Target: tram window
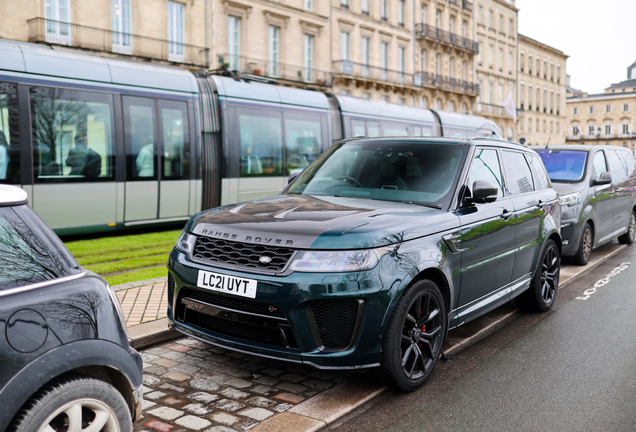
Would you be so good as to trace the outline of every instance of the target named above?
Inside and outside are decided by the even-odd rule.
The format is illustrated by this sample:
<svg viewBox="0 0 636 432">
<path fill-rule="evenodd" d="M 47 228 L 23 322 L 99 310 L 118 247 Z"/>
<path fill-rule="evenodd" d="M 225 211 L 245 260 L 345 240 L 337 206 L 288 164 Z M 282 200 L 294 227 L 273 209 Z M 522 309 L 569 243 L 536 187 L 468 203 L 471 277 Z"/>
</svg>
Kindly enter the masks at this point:
<svg viewBox="0 0 636 432">
<path fill-rule="evenodd" d="M 391 123 L 386 122 L 382 123 L 383 131 L 383 136 L 408 136 L 408 125 L 401 124 L 397 123 Z"/>
<path fill-rule="evenodd" d="M 157 148 L 157 141 L 155 135 L 155 104 L 154 100 L 145 98 L 127 97 L 123 97 L 124 105 L 125 137 L 126 149 L 126 180 L 157 180 L 156 160 Z"/>
<path fill-rule="evenodd" d="M 112 111 L 112 97 L 108 95 L 41 87 L 32 87 L 31 92 L 31 103 L 33 128 L 34 178 L 38 182 L 114 180 L 114 153 Z"/>
<path fill-rule="evenodd" d="M 370 137 L 376 137 L 381 136 L 380 131 L 380 123 L 376 122 L 367 121 L 366 123 L 367 129 L 367 136 Z"/>
<path fill-rule="evenodd" d="M 362 137 L 366 136 L 365 126 L 365 122 L 360 120 L 351 120 L 352 136 L 355 137 Z"/>
<path fill-rule="evenodd" d="M 459 138 L 467 138 L 467 131 L 463 129 L 448 127 L 444 127 L 443 131 L 444 133 L 444 137 Z"/>
<path fill-rule="evenodd" d="M 282 176 L 282 129 L 280 113 L 273 111 L 246 109 L 237 108 L 239 126 L 238 131 L 240 135 L 240 176 Z"/>
<path fill-rule="evenodd" d="M 163 134 L 162 168 L 163 166 L 162 178 L 167 179 L 182 179 L 189 178 L 189 144 L 188 133 L 187 110 L 185 103 L 161 101 L 160 106 Z M 163 107 L 164 104 L 171 107 Z"/>
<path fill-rule="evenodd" d="M 433 131 L 432 127 L 422 127 L 422 136 L 425 137 L 432 137 L 433 135 Z"/>
<path fill-rule="evenodd" d="M 412 126 L 412 136 L 416 136 L 421 137 L 422 135 L 422 128 L 419 126 Z"/>
<path fill-rule="evenodd" d="M 6 83 L 0 83 L 0 183 L 21 184 L 20 173 L 20 145 L 18 131 L 17 89 L 16 84 Z"/>
<path fill-rule="evenodd" d="M 285 113 L 285 130 L 286 148 L 285 175 L 289 175 L 292 170 L 299 169 L 303 169 L 315 160 L 322 152 L 322 139 L 321 116 L 313 116 Z"/>
</svg>

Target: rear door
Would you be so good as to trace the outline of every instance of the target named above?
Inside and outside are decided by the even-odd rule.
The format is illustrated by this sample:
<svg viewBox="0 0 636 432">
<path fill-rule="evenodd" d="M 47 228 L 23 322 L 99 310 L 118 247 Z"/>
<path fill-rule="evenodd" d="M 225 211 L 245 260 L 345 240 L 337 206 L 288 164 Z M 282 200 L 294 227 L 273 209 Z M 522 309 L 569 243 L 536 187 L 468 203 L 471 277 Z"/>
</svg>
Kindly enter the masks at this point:
<svg viewBox="0 0 636 432">
<path fill-rule="evenodd" d="M 594 189 L 594 211 L 595 215 L 594 219 L 595 225 L 594 242 L 594 246 L 604 242 L 611 238 L 614 230 L 613 214 L 614 212 L 614 197 L 613 184 L 607 184 L 605 185 L 596 185 L 591 187 Z M 593 160 L 593 179 L 598 180 L 603 172 L 609 172 L 605 150 L 598 150 L 594 153 Z"/>
<path fill-rule="evenodd" d="M 628 228 L 632 205 L 631 200 L 631 193 L 630 189 L 628 168 L 625 161 L 621 156 L 622 150 L 606 149 L 606 153 L 610 167 L 610 171 L 612 175 L 612 187 L 614 195 L 613 228 L 613 234 L 618 235 L 623 234 Z"/>
</svg>

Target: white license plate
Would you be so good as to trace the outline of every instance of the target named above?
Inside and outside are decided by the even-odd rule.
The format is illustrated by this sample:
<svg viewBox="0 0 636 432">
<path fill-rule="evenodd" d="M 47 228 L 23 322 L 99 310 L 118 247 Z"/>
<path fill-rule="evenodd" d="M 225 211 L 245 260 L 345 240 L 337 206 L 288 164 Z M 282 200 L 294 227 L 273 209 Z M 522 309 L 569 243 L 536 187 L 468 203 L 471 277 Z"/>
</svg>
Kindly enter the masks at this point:
<svg viewBox="0 0 636 432">
<path fill-rule="evenodd" d="M 241 296 L 245 297 L 254 298 L 256 297 L 257 284 L 256 280 L 240 278 L 206 271 L 200 270 L 198 274 L 197 286 L 203 288 Z"/>
</svg>

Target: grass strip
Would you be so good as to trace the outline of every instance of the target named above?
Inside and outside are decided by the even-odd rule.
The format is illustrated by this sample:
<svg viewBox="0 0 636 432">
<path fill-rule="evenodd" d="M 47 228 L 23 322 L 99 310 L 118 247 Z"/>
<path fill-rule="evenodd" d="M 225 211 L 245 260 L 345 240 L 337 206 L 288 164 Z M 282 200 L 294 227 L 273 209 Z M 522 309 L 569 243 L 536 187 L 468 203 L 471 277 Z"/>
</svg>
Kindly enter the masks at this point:
<svg viewBox="0 0 636 432">
<path fill-rule="evenodd" d="M 171 230 L 152 233 L 137 234 L 107 237 L 95 239 L 70 241 L 65 243 L 67 247 L 75 257 L 77 259 L 90 256 L 107 254 L 119 252 L 124 253 L 147 248 L 162 247 L 169 247 L 173 246 L 181 230 Z"/>
<path fill-rule="evenodd" d="M 93 264 L 104 263 L 148 256 L 163 254 L 168 254 L 172 250 L 173 244 L 169 246 L 159 246 L 145 249 L 129 251 L 130 252 L 117 252 L 106 254 L 99 254 L 87 256 L 77 259 L 78 263 L 83 266 L 87 266 Z"/>
<path fill-rule="evenodd" d="M 163 254 L 159 255 L 127 259 L 119 261 L 87 265 L 84 267 L 103 276 L 106 275 L 117 272 L 142 268 L 157 265 L 166 264 L 168 260 L 168 254 Z"/>
<path fill-rule="evenodd" d="M 167 276 L 168 271 L 165 265 L 160 265 L 162 266 L 151 267 L 104 277 L 105 280 L 111 285 L 115 285 L 157 278 Z"/>
</svg>

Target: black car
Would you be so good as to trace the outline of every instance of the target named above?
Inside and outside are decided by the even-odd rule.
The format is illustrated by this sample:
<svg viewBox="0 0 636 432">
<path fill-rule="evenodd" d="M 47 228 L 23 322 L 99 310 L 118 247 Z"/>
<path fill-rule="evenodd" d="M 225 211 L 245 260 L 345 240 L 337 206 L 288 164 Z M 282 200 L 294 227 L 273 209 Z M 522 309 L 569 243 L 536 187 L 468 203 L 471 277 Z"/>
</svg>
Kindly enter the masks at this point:
<svg viewBox="0 0 636 432">
<path fill-rule="evenodd" d="M 636 238 L 636 177 L 634 156 L 628 149 L 613 146 L 575 145 L 563 145 L 537 149 L 545 165 L 554 187 L 560 195 L 562 214 L 561 234 L 563 241 L 563 257 L 570 257 L 577 265 L 585 265 L 589 261 L 591 250 L 616 238 L 623 244 L 632 244 Z"/>
<path fill-rule="evenodd" d="M 12 186 L 0 185 L 0 408 L 0 431 L 32 432 L 75 431 L 82 430 L 132 432 L 132 423 L 141 413 L 142 391 L 142 363 L 140 355 L 128 345 L 125 322 L 117 297 L 100 277 L 81 268 L 59 239 L 27 205 L 27 193 L 23 190 Z"/>
<path fill-rule="evenodd" d="M 408 391 L 420 387 L 435 367 L 448 330 L 461 325 L 515 298 L 525 307 L 545 312 L 553 305 L 557 293 L 561 247 L 559 201 L 537 153 L 516 144 L 485 139 L 401 138 L 354 139 L 334 145 L 300 174 L 281 195 L 202 211 L 188 222 L 169 258 L 168 315 L 176 330 L 229 349 L 311 365 L 321 369 L 353 369 L 379 367 L 381 377 L 388 385 Z"/>
</svg>

